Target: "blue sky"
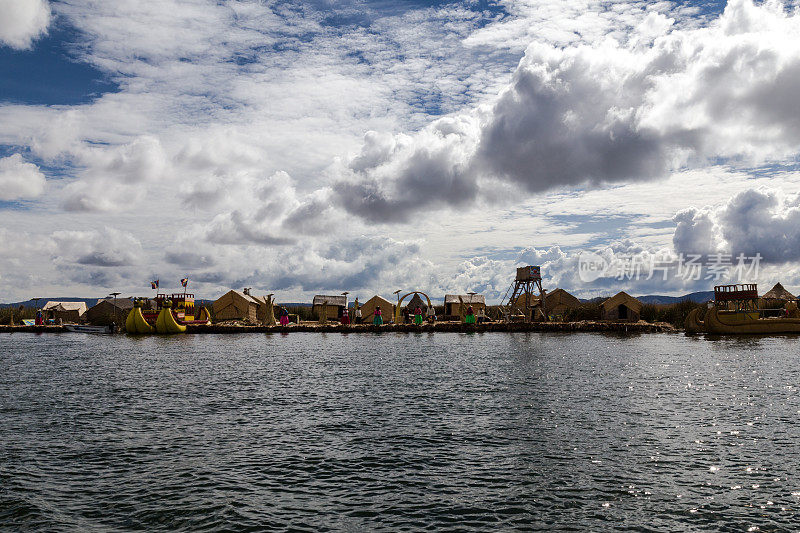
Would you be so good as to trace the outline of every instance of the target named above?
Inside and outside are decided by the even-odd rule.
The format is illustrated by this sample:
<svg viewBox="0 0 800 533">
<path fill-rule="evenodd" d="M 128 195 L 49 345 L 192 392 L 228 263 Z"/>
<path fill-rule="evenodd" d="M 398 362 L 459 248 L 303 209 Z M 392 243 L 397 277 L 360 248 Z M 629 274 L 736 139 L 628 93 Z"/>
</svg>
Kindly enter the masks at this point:
<svg viewBox="0 0 800 533">
<path fill-rule="evenodd" d="M 32 105 L 72 105 L 88 103 L 108 92 L 115 92 L 119 89 L 111 80 L 108 74 L 82 62 L 73 56 L 80 34 L 73 28 L 51 28 L 48 35 L 38 40 L 35 47 L 29 50 L 15 50 L 7 46 L 0 49 L 0 72 L 4 73 L 0 81 L 0 102 Z"/>
<path fill-rule="evenodd" d="M 188 275 L 198 293 L 210 297 L 229 287 L 252 286 L 297 300 L 323 289 L 387 294 L 400 287 L 438 293 L 478 290 L 493 298 L 504 293 L 515 265 L 522 261 L 541 261 L 549 283 L 589 296 L 608 292 L 609 280 L 587 283 L 575 276 L 581 251 L 624 257 L 656 253 L 761 253 L 769 257 L 758 281 L 799 287 L 797 209 L 800 66 L 797 3 L 519 0 L 460 2 L 288 2 L 245 0 L 165 0 L 158 2 L 76 0 L 0 2 L 0 208 L 8 222 L 0 231 L 0 302 L 28 297 L 33 292 L 96 296 L 112 290 L 143 294 L 154 275 L 166 285 Z M 668 283 L 628 280 L 617 284 L 633 292 L 679 293 L 706 288 L 708 281 L 672 279 Z"/>
</svg>

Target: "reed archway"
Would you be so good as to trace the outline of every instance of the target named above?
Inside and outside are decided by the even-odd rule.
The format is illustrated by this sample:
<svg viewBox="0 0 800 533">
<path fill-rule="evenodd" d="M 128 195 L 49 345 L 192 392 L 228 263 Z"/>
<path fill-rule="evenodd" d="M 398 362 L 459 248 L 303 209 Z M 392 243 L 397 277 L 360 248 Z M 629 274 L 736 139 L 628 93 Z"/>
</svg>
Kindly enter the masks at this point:
<svg viewBox="0 0 800 533">
<path fill-rule="evenodd" d="M 395 311 L 395 316 L 394 318 L 395 324 L 399 324 L 400 322 L 402 302 L 408 297 L 417 294 L 424 296 L 427 302 L 429 308 L 433 307 L 430 298 L 424 292 L 420 291 L 413 291 L 408 293 L 399 299 Z"/>
</svg>

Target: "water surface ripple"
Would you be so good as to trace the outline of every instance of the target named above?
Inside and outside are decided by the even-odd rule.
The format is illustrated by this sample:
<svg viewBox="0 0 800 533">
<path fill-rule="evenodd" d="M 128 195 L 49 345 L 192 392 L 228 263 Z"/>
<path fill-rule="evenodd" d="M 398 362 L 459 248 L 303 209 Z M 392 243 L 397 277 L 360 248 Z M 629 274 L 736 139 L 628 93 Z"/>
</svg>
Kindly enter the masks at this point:
<svg viewBox="0 0 800 533">
<path fill-rule="evenodd" d="M 800 524 L 799 338 L 705 339 L 669 334 L 610 336 L 595 334 L 317 334 L 148 337 L 0 334 L 0 527 L 13 530 L 82 531 L 133 530 L 218 530 L 373 531 L 436 530 L 487 531 L 521 529 L 670 531 L 773 531 L 796 530 Z"/>
</svg>

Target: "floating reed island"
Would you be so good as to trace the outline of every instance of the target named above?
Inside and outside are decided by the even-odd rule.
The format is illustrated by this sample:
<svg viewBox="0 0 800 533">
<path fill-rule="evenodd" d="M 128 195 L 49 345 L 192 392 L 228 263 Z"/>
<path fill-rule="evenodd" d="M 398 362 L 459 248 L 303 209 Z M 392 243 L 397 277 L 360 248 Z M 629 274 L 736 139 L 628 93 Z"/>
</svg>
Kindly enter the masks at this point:
<svg viewBox="0 0 800 533">
<path fill-rule="evenodd" d="M 645 304 L 622 290 L 610 298 L 582 301 L 561 287 L 547 292 L 543 287 L 539 266 L 517 268 L 517 275 L 499 305 L 487 305 L 483 294 L 445 294 L 439 306 L 423 291 L 395 291 L 390 299 L 377 294 L 362 302 L 357 297 L 350 303 L 347 293 L 314 296 L 310 304 L 278 304 L 273 294 L 253 295 L 250 289 L 230 290 L 208 305 L 201 305 L 191 293 L 158 294 L 153 298 L 106 298 L 89 309 L 82 303 L 49 301 L 21 326 L 14 326 L 13 312 L 7 325 L 0 325 L 0 331 L 58 332 L 67 330 L 103 333 L 122 330 L 130 334 L 321 332 L 579 332 L 618 332 L 639 333 L 676 331 L 683 328 L 689 333 L 740 334 L 800 333 L 800 318 L 796 298 L 779 284 L 760 298 L 755 284 L 716 286 L 714 301 L 699 303 L 687 300 L 665 305 Z M 185 288 L 189 278 L 180 280 Z"/>
<path fill-rule="evenodd" d="M 673 325 L 661 322 L 656 323 L 638 322 L 634 323 L 622 322 L 581 321 L 577 322 L 545 322 L 519 323 L 497 322 L 477 324 L 450 322 L 429 323 L 420 325 L 410 324 L 393 324 L 375 325 L 369 324 L 353 325 L 329 324 L 325 325 L 313 324 L 303 324 L 291 326 L 233 326 L 219 325 L 191 326 L 186 333 L 206 333 L 217 334 L 240 333 L 287 333 L 291 332 L 342 333 L 377 333 L 390 332 L 405 333 L 438 332 L 464 333 L 473 332 L 483 333 L 492 332 L 596 332 L 643 333 L 676 332 L 677 330 Z"/>
<path fill-rule="evenodd" d="M 385 324 L 381 325 L 363 324 L 344 325 L 331 323 L 323 325 L 311 323 L 304 323 L 285 326 L 239 325 L 214 324 L 188 326 L 184 333 L 191 334 L 223 334 L 264 333 L 275 334 L 308 332 L 317 333 L 424 333 L 440 332 L 463 333 L 520 332 L 565 332 L 630 333 L 666 333 L 679 331 L 674 325 L 664 322 L 650 323 L 642 321 L 638 322 L 576 321 L 578 322 L 549 322 L 517 323 L 496 322 L 477 324 L 450 322 L 427 323 L 422 325 L 408 324 Z M 0 325 L 0 333 L 26 332 L 31 333 L 64 333 L 70 331 L 68 325 Z"/>
</svg>

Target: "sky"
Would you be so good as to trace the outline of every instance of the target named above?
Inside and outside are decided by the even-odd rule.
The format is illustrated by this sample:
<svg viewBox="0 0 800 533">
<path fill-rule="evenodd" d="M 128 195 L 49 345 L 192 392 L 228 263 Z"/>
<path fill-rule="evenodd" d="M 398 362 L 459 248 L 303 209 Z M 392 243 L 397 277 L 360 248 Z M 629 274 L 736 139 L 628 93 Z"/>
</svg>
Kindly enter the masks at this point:
<svg viewBox="0 0 800 533">
<path fill-rule="evenodd" d="M 346 292 L 364 298 L 421 289 L 437 300 L 450 293 L 479 292 L 498 303 L 512 283 L 516 266 L 541 264 L 546 289 L 562 287 L 583 298 L 617 293 L 679 295 L 730 282 L 758 282 L 764 291 L 780 280 L 790 291 L 800 291 L 800 15 L 797 2 L 735 0 L 694 2 L 565 0 L 370 1 L 176 0 L 0 0 L 0 303 L 45 296 L 149 295 L 151 280 L 159 279 L 162 289 L 178 291 L 181 277 L 198 297 L 215 298 L 231 288 L 253 287 L 253 293 L 275 293 L 278 301 L 310 301 L 312 294 Z"/>
</svg>

